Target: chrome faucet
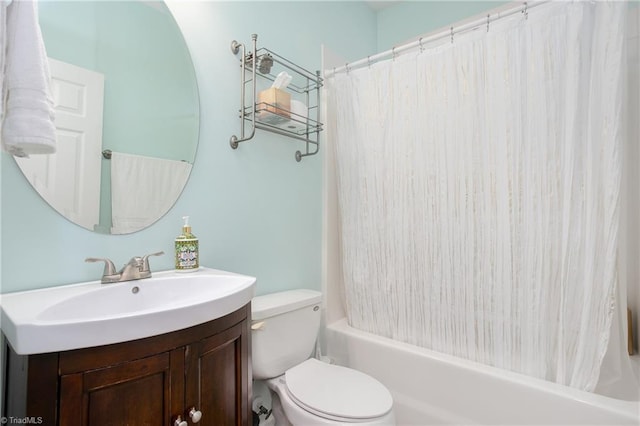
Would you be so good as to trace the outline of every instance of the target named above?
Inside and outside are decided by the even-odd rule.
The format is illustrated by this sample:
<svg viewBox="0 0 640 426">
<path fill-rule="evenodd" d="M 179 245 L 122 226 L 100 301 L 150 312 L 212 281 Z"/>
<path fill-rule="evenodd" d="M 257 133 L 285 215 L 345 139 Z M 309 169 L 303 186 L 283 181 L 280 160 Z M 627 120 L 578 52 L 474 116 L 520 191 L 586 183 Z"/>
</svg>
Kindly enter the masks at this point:
<svg viewBox="0 0 640 426">
<path fill-rule="evenodd" d="M 104 271 L 102 276 L 101 283 L 105 284 L 150 278 L 151 274 L 148 257 L 163 255 L 163 251 L 155 253 L 149 254 L 142 257 L 136 256 L 130 259 L 128 263 L 124 265 L 122 269 L 118 272 L 116 272 L 116 268 L 111 260 L 104 258 L 86 258 L 84 262 L 97 262 L 101 261 L 105 263 Z"/>
</svg>

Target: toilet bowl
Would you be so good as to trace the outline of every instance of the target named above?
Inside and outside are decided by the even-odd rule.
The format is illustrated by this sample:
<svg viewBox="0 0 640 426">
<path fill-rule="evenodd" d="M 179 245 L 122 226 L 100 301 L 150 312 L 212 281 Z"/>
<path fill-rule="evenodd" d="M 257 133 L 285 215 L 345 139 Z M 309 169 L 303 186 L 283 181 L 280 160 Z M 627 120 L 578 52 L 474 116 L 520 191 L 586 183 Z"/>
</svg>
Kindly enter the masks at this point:
<svg viewBox="0 0 640 426">
<path fill-rule="evenodd" d="M 394 425 L 393 402 L 390 392 L 379 381 L 364 373 L 345 367 L 323 362 L 311 357 L 319 329 L 321 293 L 310 290 L 293 290 L 254 298 L 252 302 L 252 361 L 255 380 L 261 380 L 277 395 L 286 419 L 276 419 L 278 424 L 289 423 L 295 426 L 357 424 L 362 425 Z"/>
<path fill-rule="evenodd" d="M 392 408 L 393 401 L 389 392 L 380 382 L 365 374 L 352 369 L 322 362 L 312 358 L 294 367 L 278 378 L 267 380 L 267 386 L 277 394 L 288 419 L 293 425 L 341 425 L 353 423 L 360 425 L 391 425 L 395 424 Z"/>
</svg>

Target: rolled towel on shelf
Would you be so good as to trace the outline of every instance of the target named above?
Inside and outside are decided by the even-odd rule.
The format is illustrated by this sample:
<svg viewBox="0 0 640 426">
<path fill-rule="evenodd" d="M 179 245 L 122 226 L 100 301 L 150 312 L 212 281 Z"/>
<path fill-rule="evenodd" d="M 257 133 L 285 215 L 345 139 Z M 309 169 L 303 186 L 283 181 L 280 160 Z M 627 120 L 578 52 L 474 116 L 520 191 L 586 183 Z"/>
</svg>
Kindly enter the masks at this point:
<svg viewBox="0 0 640 426">
<path fill-rule="evenodd" d="M 295 100 L 291 100 L 290 109 L 291 112 L 290 116 L 291 120 L 287 121 L 283 127 L 290 131 L 298 133 L 306 131 L 307 125 L 308 109 L 306 104 L 303 102 Z"/>
</svg>

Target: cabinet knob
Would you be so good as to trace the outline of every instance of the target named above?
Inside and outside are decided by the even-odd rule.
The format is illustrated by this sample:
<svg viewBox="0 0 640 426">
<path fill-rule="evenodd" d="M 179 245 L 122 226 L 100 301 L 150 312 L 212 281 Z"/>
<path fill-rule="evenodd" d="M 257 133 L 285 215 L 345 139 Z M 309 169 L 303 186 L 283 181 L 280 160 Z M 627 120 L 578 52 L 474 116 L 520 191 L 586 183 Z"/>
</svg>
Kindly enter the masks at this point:
<svg viewBox="0 0 640 426">
<path fill-rule="evenodd" d="M 172 426 L 188 426 L 188 424 L 185 420 L 184 422 L 179 414 L 174 422 Z"/>
<path fill-rule="evenodd" d="M 189 412 L 189 415 L 193 423 L 198 423 L 200 420 L 202 416 L 202 415 L 201 411 L 196 410 L 195 406 L 194 408 L 193 406 Z"/>
</svg>

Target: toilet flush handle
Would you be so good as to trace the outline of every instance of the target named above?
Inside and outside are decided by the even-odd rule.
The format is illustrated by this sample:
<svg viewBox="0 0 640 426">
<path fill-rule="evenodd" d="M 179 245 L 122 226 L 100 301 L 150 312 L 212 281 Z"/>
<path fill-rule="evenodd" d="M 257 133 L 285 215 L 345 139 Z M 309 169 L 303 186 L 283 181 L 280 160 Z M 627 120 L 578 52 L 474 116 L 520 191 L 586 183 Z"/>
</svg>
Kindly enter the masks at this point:
<svg viewBox="0 0 640 426">
<path fill-rule="evenodd" d="M 264 329 L 265 323 L 265 321 L 261 321 L 259 322 L 255 322 L 251 324 L 251 329 L 254 330 L 260 330 Z"/>
</svg>

